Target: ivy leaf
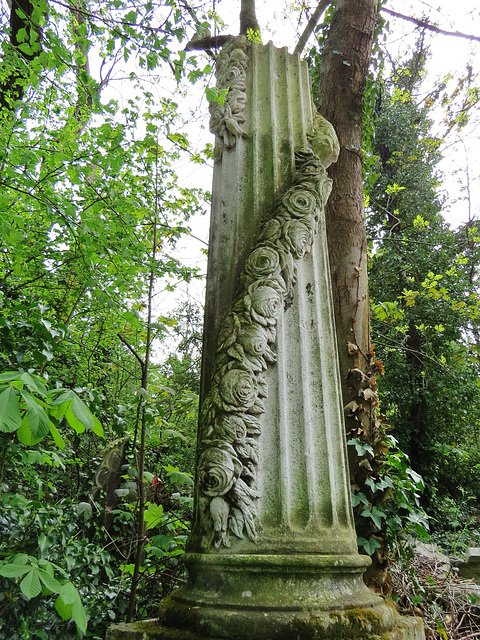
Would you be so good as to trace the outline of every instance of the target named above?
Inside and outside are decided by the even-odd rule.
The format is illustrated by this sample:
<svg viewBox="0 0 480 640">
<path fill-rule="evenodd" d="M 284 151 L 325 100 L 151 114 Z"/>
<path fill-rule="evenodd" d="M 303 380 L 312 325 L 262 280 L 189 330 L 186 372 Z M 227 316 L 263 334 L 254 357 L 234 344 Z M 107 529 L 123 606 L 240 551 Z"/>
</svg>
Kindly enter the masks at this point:
<svg viewBox="0 0 480 640">
<path fill-rule="evenodd" d="M 361 457 L 365 456 L 368 453 L 374 457 L 374 451 L 371 445 L 367 443 L 361 443 L 356 437 L 347 441 L 347 445 L 351 446 L 355 446 L 358 456 Z"/>
<path fill-rule="evenodd" d="M 359 493 L 353 493 L 352 496 L 352 506 L 355 507 L 359 505 L 359 504 L 363 504 L 368 507 L 369 503 L 369 502 L 365 494 L 361 492 L 357 492 Z"/>
<path fill-rule="evenodd" d="M 369 556 L 372 556 L 376 549 L 381 547 L 380 543 L 372 535 L 368 540 L 362 537 L 358 537 L 357 541 L 357 545 L 364 548 Z"/>
</svg>

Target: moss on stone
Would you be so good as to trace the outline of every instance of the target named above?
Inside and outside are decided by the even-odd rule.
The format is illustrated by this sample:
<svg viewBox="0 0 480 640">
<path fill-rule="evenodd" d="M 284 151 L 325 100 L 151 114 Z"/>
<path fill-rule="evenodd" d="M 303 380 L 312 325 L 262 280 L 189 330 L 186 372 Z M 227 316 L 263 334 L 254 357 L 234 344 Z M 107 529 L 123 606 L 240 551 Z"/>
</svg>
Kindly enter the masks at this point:
<svg viewBox="0 0 480 640">
<path fill-rule="evenodd" d="M 330 611 L 329 620 L 327 624 L 324 617 L 319 618 L 313 614 L 308 618 L 296 618 L 289 623 L 284 635 L 284 640 L 342 640 L 348 638 L 354 638 L 358 640 L 378 640 L 383 630 L 382 616 L 369 609 L 352 609 L 343 611 Z"/>
</svg>

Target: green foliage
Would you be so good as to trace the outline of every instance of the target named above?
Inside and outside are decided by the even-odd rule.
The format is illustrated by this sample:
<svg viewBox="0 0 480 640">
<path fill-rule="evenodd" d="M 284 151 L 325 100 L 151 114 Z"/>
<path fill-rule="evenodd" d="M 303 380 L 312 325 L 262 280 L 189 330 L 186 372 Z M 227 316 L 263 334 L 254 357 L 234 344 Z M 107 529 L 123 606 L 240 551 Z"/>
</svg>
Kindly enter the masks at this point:
<svg viewBox="0 0 480 640">
<path fill-rule="evenodd" d="M 478 485 L 467 467 L 478 465 L 478 361 L 475 356 L 479 293 L 476 276 L 479 246 L 474 223 L 456 231 L 449 228 L 441 214 L 443 203 L 438 191 L 440 177 L 435 169 L 440 157 L 441 140 L 432 137 L 428 107 L 416 105 L 413 94 L 416 81 L 412 74 L 399 73 L 396 82 L 384 85 L 373 147 L 376 163 L 367 198 L 369 210 L 368 225 L 372 244 L 369 279 L 372 302 L 372 331 L 377 353 L 385 368 L 385 375 L 378 380 L 382 409 L 393 426 L 401 449 L 407 453 L 412 467 L 428 481 L 422 503 L 434 509 L 435 496 L 446 494 L 457 500 L 462 486 L 469 494 L 478 495 Z"/>
<path fill-rule="evenodd" d="M 48 389 L 44 379 L 26 372 L 11 371 L 0 374 L 0 432 L 7 433 L 17 432 L 18 441 L 27 446 L 37 445 L 49 432 L 58 447 L 63 448 L 64 443 L 57 427 L 62 421 L 66 421 L 77 434 L 83 433 L 86 429 L 90 430 L 98 436 L 103 437 L 103 429 L 98 419 L 94 417 L 88 408 L 74 391 L 61 388 Z"/>
<path fill-rule="evenodd" d="M 391 435 L 385 435 L 385 451 L 382 473 L 378 480 L 368 477 L 363 488 L 352 491 L 352 504 L 354 511 L 358 536 L 358 546 L 371 556 L 381 545 L 377 535 L 373 534 L 367 537 L 360 534 L 364 531 L 370 531 L 372 522 L 374 531 L 382 532 L 385 523 L 386 538 L 389 548 L 396 551 L 412 547 L 416 539 L 429 539 L 429 519 L 420 502 L 425 486 L 422 477 L 411 468 L 408 456 L 399 449 L 397 441 Z M 351 439 L 346 443 L 356 447 L 358 455 L 369 457 L 373 455 L 370 445 L 361 445 L 357 439 Z"/>
<path fill-rule="evenodd" d="M 182 77 L 195 81 L 212 71 L 210 65 L 199 66 L 198 58 L 183 51 L 182 40 L 199 20 L 170 4 L 81 3 L 73 7 L 33 0 L 33 14 L 12 34 L 7 13 L 2 13 L 0 81 L 0 486 L 0 639 L 103 637 L 107 624 L 124 619 L 132 580 L 128 571 L 138 536 L 140 475 L 135 437 L 146 428 L 146 469 L 142 485 L 146 494 L 150 541 L 146 548 L 139 592 L 139 615 L 151 615 L 159 593 L 168 593 L 182 571 L 178 559 L 184 544 L 191 511 L 191 479 L 197 399 L 196 355 L 171 357 L 171 365 L 153 367 L 149 389 L 144 382 L 145 361 L 154 341 L 166 340 L 177 318 L 146 317 L 156 282 L 169 289 L 198 276 L 197 269 L 185 267 L 170 255 L 180 237 L 189 234 L 188 219 L 203 208 L 209 193 L 181 186 L 175 168 L 186 153 L 202 164 L 212 151 L 192 152 L 189 139 L 178 123 L 178 105 L 172 93 L 154 97 L 149 86 L 153 73 L 171 75 L 173 90 Z M 133 443 L 118 474 L 114 506 L 96 483 L 104 443 L 119 437 Z M 121 78 L 122 105 L 113 99 L 116 79 Z"/>
<path fill-rule="evenodd" d="M 255 43 L 261 44 L 262 43 L 261 34 L 259 30 L 255 30 L 251 28 L 247 28 L 247 32 L 246 35 L 247 39 Z"/>
</svg>

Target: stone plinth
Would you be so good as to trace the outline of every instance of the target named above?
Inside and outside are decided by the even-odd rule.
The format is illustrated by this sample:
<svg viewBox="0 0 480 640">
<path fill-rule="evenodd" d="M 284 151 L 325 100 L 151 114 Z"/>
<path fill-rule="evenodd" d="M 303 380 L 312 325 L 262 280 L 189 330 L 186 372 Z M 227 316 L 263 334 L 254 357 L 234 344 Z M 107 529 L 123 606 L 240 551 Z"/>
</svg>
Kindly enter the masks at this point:
<svg viewBox="0 0 480 640">
<path fill-rule="evenodd" d="M 413 620 L 400 625 L 393 609 L 365 586 L 361 576 L 371 560 L 358 554 L 350 500 L 344 428 L 324 216 L 324 208 L 332 186 L 325 169 L 338 158 L 339 145 L 332 127 L 313 110 L 306 64 L 287 52 L 238 38 L 227 42 L 217 62 L 218 87 L 227 90 L 225 102 L 212 105 L 211 125 L 216 141 L 197 461 L 194 522 L 185 557 L 189 582 L 160 604 L 160 623 L 112 628 L 107 635 L 108 640 L 127 638 L 266 640 L 300 640 L 304 638 L 369 638 L 380 637 L 422 639 L 421 625 Z"/>
</svg>

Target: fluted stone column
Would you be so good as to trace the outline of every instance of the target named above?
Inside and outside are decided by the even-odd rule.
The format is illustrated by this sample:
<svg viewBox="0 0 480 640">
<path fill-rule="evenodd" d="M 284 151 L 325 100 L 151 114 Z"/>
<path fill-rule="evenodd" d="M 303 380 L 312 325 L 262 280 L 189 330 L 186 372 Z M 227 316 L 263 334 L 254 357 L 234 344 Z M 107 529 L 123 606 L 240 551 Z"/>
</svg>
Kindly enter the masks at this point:
<svg viewBox="0 0 480 640">
<path fill-rule="evenodd" d="M 194 523 L 185 558 L 189 576 L 188 584 L 161 603 L 161 625 L 142 636 L 111 635 L 106 637 L 219 638 L 242 640 L 289 640 L 328 637 L 368 637 L 388 633 L 393 637 L 421 638 L 420 627 L 410 625 L 407 635 L 397 629 L 393 610 L 364 585 L 362 575 L 370 559 L 358 554 L 349 495 L 343 417 L 323 210 L 332 186 L 325 169 L 338 158 L 338 143 L 332 127 L 313 110 L 306 64 L 286 51 L 236 38 L 224 46 L 217 63 L 217 86 L 228 91 L 224 102 L 212 105 L 211 124 L 216 140 L 202 375 L 201 416 L 199 426 Z"/>
</svg>

